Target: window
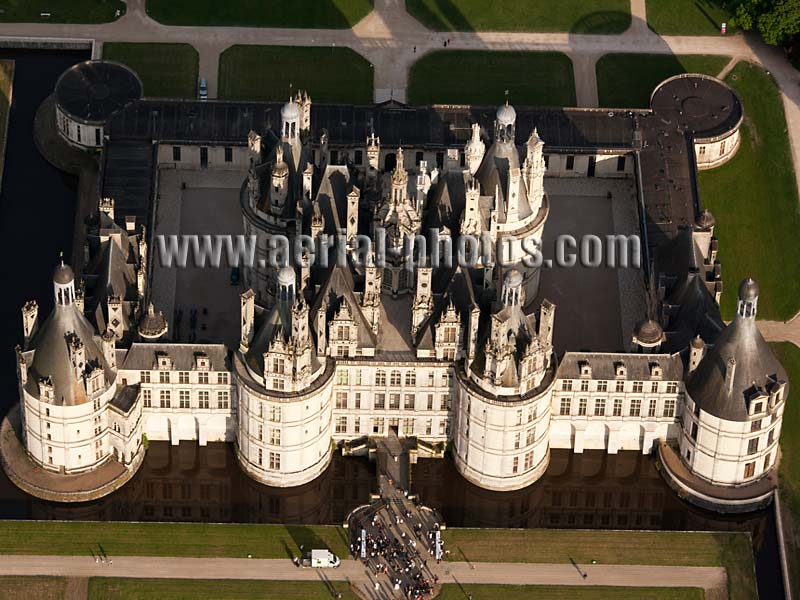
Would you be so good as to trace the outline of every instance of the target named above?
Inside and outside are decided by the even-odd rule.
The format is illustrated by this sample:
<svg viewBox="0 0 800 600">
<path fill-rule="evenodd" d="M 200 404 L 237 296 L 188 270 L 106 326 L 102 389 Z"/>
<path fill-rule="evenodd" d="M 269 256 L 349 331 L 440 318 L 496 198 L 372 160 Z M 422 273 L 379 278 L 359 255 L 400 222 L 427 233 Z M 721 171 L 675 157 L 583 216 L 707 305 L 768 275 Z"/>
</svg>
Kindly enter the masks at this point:
<svg viewBox="0 0 800 600">
<path fill-rule="evenodd" d="M 623 381 L 616 381 L 615 390 L 618 393 L 624 392 L 625 382 Z"/>
<path fill-rule="evenodd" d="M 208 372 L 202 372 L 198 373 L 198 383 L 201 384 L 208 384 L 209 382 L 209 376 Z"/>
<path fill-rule="evenodd" d="M 526 445 L 528 446 L 532 445 L 535 440 L 535 428 L 531 428 L 533 429 L 529 429 L 526 433 Z"/>
<path fill-rule="evenodd" d="M 512 464 L 512 473 L 516 473 L 518 472 L 519 464 L 519 457 L 513 457 Z"/>
<path fill-rule="evenodd" d="M 259 441 L 263 441 L 263 427 L 260 423 L 258 426 L 258 437 Z"/>
<path fill-rule="evenodd" d="M 767 445 L 771 445 L 774 441 L 774 436 L 775 432 L 774 428 L 770 430 L 768 436 Z"/>
<path fill-rule="evenodd" d="M 374 408 L 379 410 L 385 409 L 385 394 L 381 393 L 376 393 L 375 396 Z"/>
<path fill-rule="evenodd" d="M 271 406 L 270 409 L 269 421 L 274 422 L 281 422 L 281 406 Z"/>
<path fill-rule="evenodd" d="M 652 417 L 656 416 L 657 403 L 657 399 L 653 398 L 649 400 L 648 413 L 648 417 Z"/>
<path fill-rule="evenodd" d="M 633 383 L 633 387 L 632 391 L 635 393 L 641 393 L 643 390 L 643 382 L 641 381 L 634 381 Z"/>
<path fill-rule="evenodd" d="M 450 409 L 450 398 L 449 394 L 442 394 L 441 399 L 440 409 L 443 410 L 449 411 Z"/>
<path fill-rule="evenodd" d="M 159 383 L 166 384 L 170 383 L 170 373 L 166 371 L 161 371 L 159 374 Z"/>
<path fill-rule="evenodd" d="M 391 372 L 390 381 L 390 385 L 393 387 L 399 387 L 401 384 L 401 375 L 400 371 L 395 370 Z"/>
<path fill-rule="evenodd" d="M 698 433 L 698 423 L 694 422 L 691 427 L 691 431 L 690 435 L 693 440 L 696 440 Z"/>
<path fill-rule="evenodd" d="M 574 155 L 568 155 L 566 158 L 566 170 L 570 171 L 574 169 L 574 163 L 575 159 Z"/>
<path fill-rule="evenodd" d="M 347 417 L 341 416 L 336 418 L 335 429 L 335 433 L 345 433 L 347 429 Z"/>
<path fill-rule="evenodd" d="M 626 160 L 626 156 L 622 155 L 624 156 L 618 156 L 617 161 L 617 171 L 620 172 L 624 171 L 625 169 Z"/>
<path fill-rule="evenodd" d="M 281 466 L 280 454 L 275 452 L 269 452 L 269 468 L 272 470 L 280 470 Z"/>
<path fill-rule="evenodd" d="M 269 432 L 270 434 L 269 443 L 273 445 L 281 445 L 281 430 L 277 428 L 270 428 Z"/>
<path fill-rule="evenodd" d="M 435 373 L 431 370 L 428 374 L 428 386 L 430 387 L 434 387 L 435 385 Z"/>
<path fill-rule="evenodd" d="M 354 419 L 354 430 L 353 430 L 355 434 L 359 434 L 361 430 L 360 419 L 357 415 Z"/>
<path fill-rule="evenodd" d="M 361 393 L 355 393 L 354 400 L 354 408 L 357 409 L 361 409 Z"/>
<path fill-rule="evenodd" d="M 381 386 L 385 386 L 386 384 L 386 376 L 385 371 L 381 370 L 376 371 L 375 383 L 376 385 Z"/>
<path fill-rule="evenodd" d="M 665 400 L 664 402 L 662 414 L 663 417 L 674 417 L 675 415 L 676 402 L 674 398 L 670 398 Z"/>
<path fill-rule="evenodd" d="M 594 405 L 594 416 L 605 416 L 605 399 L 596 399 Z"/>
<path fill-rule="evenodd" d="M 210 395 L 208 391 L 198 391 L 198 407 L 201 409 L 209 409 L 209 397 Z"/>
<path fill-rule="evenodd" d="M 403 420 L 403 435 L 408 436 L 412 436 L 414 432 L 414 419 L 408 418 Z"/>
<path fill-rule="evenodd" d="M 335 407 L 338 409 L 347 409 L 347 400 L 348 396 L 347 392 L 336 392 L 335 401 Z"/>
<path fill-rule="evenodd" d="M 427 410 L 432 411 L 433 409 L 434 394 L 428 394 L 427 397 Z"/>
<path fill-rule="evenodd" d="M 186 409 L 190 408 L 190 394 L 189 390 L 179 390 L 179 408 Z"/>
<path fill-rule="evenodd" d="M 414 410 L 415 406 L 415 398 L 414 394 L 406 394 L 404 398 L 404 410 Z"/>
<path fill-rule="evenodd" d="M 174 161 L 181 161 L 181 147 L 179 146 L 173 146 L 172 151 L 173 162 Z"/>
<path fill-rule="evenodd" d="M 425 435 L 429 435 L 428 436 L 432 435 L 433 425 L 433 420 L 431 419 L 427 419 L 425 423 Z"/>
<path fill-rule="evenodd" d="M 771 454 L 767 454 L 764 459 L 764 463 L 763 470 L 766 471 L 770 466 Z"/>
<path fill-rule="evenodd" d="M 145 409 L 146 408 L 150 408 L 152 400 L 151 399 L 151 390 L 147 389 L 142 390 L 142 395 Z M 48 422 L 48 426 L 49 428 L 49 424 Z"/>
<path fill-rule="evenodd" d="M 354 154 L 355 154 L 354 159 L 354 163 L 357 165 L 361 165 L 363 162 L 363 151 L 361 150 L 356 150 Z"/>
<path fill-rule="evenodd" d="M 720 144 L 719 154 L 721 155 L 724 154 L 726 146 L 726 140 L 723 140 Z"/>
<path fill-rule="evenodd" d="M 597 385 L 597 391 L 602 392 L 606 392 L 607 390 L 607 386 L 608 382 L 606 381 L 599 381 Z"/>
<path fill-rule="evenodd" d="M 613 412 L 613 416 L 618 417 L 622 415 L 623 400 L 620 398 L 616 398 L 615 400 L 614 398 Z"/>
<path fill-rule="evenodd" d="M 224 161 L 229 163 L 233 161 L 233 149 L 230 147 L 225 147 L 224 150 Z"/>
<path fill-rule="evenodd" d="M 566 380 L 562 381 L 562 391 L 571 391 L 572 389 L 572 380 Z"/>
<path fill-rule="evenodd" d="M 747 478 L 753 477 L 755 469 L 755 462 L 750 462 L 745 464 L 744 473 L 744 477 Z"/>
<path fill-rule="evenodd" d="M 700 146 L 699 149 L 699 156 L 702 157 L 705 155 L 706 150 L 706 146 Z"/>
<path fill-rule="evenodd" d="M 170 391 L 168 390 L 161 390 L 160 393 L 160 408 L 171 408 L 171 404 Z"/>
<path fill-rule="evenodd" d="M 408 386 L 415 386 L 416 384 L 416 374 L 414 370 L 406 372 L 405 379 L 405 385 Z"/>
<path fill-rule="evenodd" d="M 380 434 L 384 433 L 385 421 L 383 417 L 379 417 L 374 419 L 373 424 L 373 433 Z"/>
<path fill-rule="evenodd" d="M 229 409 L 229 391 L 221 391 L 217 393 L 217 409 Z"/>
<path fill-rule="evenodd" d="M 227 385 L 228 383 L 228 373 L 222 372 L 218 373 L 217 374 L 217 384 L 222 385 Z"/>
<path fill-rule="evenodd" d="M 757 452 L 758 450 L 759 439 L 757 438 L 753 438 L 748 441 L 748 449 L 747 454 L 753 454 Z"/>
<path fill-rule="evenodd" d="M 179 372 L 179 384 L 189 384 L 189 373 L 187 372 L 183 371 Z"/>
<path fill-rule="evenodd" d="M 629 416 L 639 417 L 641 413 L 641 399 L 632 399 L 630 405 Z"/>
<path fill-rule="evenodd" d="M 82 141 L 82 133 L 81 126 L 77 124 L 76 129 L 77 136 L 77 140 L 80 144 Z"/>
<path fill-rule="evenodd" d="M 517 410 L 516 426 L 517 425 L 522 425 L 523 419 L 523 411 L 521 410 Z"/>
<path fill-rule="evenodd" d="M 140 374 L 140 379 L 142 383 L 150 383 L 151 381 L 150 372 L 148 371 L 141 371 Z"/>
<path fill-rule="evenodd" d="M 653 393 L 658 393 L 658 382 L 651 382 L 651 387 L 650 392 Z"/>
<path fill-rule="evenodd" d="M 534 452 L 532 451 L 525 454 L 525 458 L 524 467 L 525 471 L 527 471 L 533 468 L 533 460 Z"/>
<path fill-rule="evenodd" d="M 666 392 L 669 393 L 676 393 L 677 391 L 677 382 L 668 382 L 666 386 Z"/>
<path fill-rule="evenodd" d="M 563 416 L 569 415 L 571 410 L 571 400 L 568 398 L 562 398 L 560 402 L 560 415 Z"/>
<path fill-rule="evenodd" d="M 587 412 L 587 399 L 585 398 L 580 398 L 579 400 L 579 404 L 578 415 L 581 416 L 586 416 Z"/>
<path fill-rule="evenodd" d="M 391 393 L 389 396 L 389 409 L 395 410 L 399 410 L 400 406 L 400 393 Z"/>
<path fill-rule="evenodd" d="M 514 443 L 514 447 L 515 449 L 519 449 L 521 442 L 521 432 L 520 434 L 519 432 L 515 434 Z"/>
<path fill-rule="evenodd" d="M 580 387 L 580 391 L 584 392 L 589 391 L 589 382 L 586 380 L 582 380 L 581 383 Z"/>
</svg>

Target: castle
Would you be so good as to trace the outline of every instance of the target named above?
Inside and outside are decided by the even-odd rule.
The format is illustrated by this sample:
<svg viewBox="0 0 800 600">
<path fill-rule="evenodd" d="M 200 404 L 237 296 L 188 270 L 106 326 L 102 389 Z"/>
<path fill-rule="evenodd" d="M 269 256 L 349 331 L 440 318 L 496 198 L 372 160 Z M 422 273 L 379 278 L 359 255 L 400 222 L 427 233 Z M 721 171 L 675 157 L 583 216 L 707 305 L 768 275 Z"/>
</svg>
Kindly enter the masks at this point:
<svg viewBox="0 0 800 600">
<path fill-rule="evenodd" d="M 518 490 L 540 479 L 548 465 L 550 449 L 659 452 L 666 478 L 677 491 L 697 504 L 726 512 L 746 511 L 771 501 L 782 416 L 788 386 L 786 374 L 755 326 L 759 289 L 752 279 L 741 283 L 736 318 L 725 326 L 717 307 L 722 286 L 712 214 L 689 203 L 690 223 L 681 226 L 679 214 L 658 222 L 652 210 L 680 210 L 677 195 L 696 193 L 696 186 L 666 183 L 673 205 L 663 202 L 663 162 L 672 161 L 689 173 L 727 161 L 737 148 L 742 109 L 733 91 L 713 78 L 690 76 L 667 81 L 654 91 L 651 114 L 563 113 L 545 116 L 522 133 L 516 110 L 507 102 L 497 109 L 491 129 L 467 122 L 463 147 L 409 143 L 387 149 L 376 126 L 358 143 L 336 141 L 330 131 L 315 132 L 311 98 L 301 91 L 280 108 L 278 121 L 238 142 L 156 140 L 158 162 L 176 168 L 230 168 L 246 169 L 239 196 L 244 231 L 257 239 L 257 258 L 266 259 L 272 235 L 373 235 L 382 227 L 391 248 L 435 228 L 443 238 L 488 235 L 506 261 L 408 270 L 399 262 L 272 268 L 262 259 L 242 268 L 238 344 L 169 341 L 175 317 L 154 308 L 149 233 L 125 221 L 113 199 L 103 197 L 87 224 L 94 241 L 87 244 L 80 278 L 63 262 L 54 270 L 54 311 L 41 323 L 33 300 L 22 308 L 24 341 L 17 351 L 22 444 L 36 467 L 62 477 L 93 473 L 112 462 L 129 476 L 140 466 L 147 440 L 234 442 L 240 466 L 256 481 L 282 487 L 306 484 L 325 471 L 337 446 L 353 447 L 389 433 L 416 439 L 420 449 L 439 454 L 448 444 L 456 467 L 467 480 L 491 490 Z M 622 178 L 636 186 L 647 265 L 636 277 L 647 306 L 620 351 L 556 350 L 558 306 L 542 290 L 550 272 L 523 263 L 523 239 L 546 233 L 552 205 L 547 182 L 560 177 Z M 548 144 L 566 125 L 582 129 L 582 119 L 609 122 L 603 132 L 624 137 L 627 126 L 638 132 L 623 144 L 592 141 Z M 685 112 L 684 141 L 667 143 L 652 113 Z M 60 107 L 57 125 L 69 144 L 85 138 L 103 147 L 102 135 L 70 136 L 69 110 Z M 696 102 L 707 102 L 712 113 L 726 103 L 724 122 L 703 123 L 709 111 Z M 125 111 L 143 110 L 147 100 L 131 98 Z M 101 125 L 114 139 L 115 114 Z M 25 489 L 24 473 L 11 478 Z"/>
</svg>

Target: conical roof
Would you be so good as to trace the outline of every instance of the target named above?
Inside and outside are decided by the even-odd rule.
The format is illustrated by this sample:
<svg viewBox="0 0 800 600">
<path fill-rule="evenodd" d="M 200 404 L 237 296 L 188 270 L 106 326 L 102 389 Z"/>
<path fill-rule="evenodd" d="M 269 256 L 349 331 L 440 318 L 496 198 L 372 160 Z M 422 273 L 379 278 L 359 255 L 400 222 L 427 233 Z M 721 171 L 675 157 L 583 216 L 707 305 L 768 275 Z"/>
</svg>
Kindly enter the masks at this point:
<svg viewBox="0 0 800 600">
<path fill-rule="evenodd" d="M 780 380 L 787 381 L 786 372 L 759 331 L 754 316 L 738 315 L 722 332 L 713 347 L 702 360 L 687 381 L 687 391 L 696 404 L 704 411 L 718 418 L 733 421 L 745 421 L 749 420 L 748 405 L 749 399 L 757 388 L 768 389 L 770 381 Z M 740 289 L 740 300 L 743 300 L 742 291 L 746 292 L 744 300 L 752 300 L 756 297 L 749 294 L 753 285 L 744 285 Z M 726 371 L 733 369 L 732 382 L 726 386 Z"/>
</svg>

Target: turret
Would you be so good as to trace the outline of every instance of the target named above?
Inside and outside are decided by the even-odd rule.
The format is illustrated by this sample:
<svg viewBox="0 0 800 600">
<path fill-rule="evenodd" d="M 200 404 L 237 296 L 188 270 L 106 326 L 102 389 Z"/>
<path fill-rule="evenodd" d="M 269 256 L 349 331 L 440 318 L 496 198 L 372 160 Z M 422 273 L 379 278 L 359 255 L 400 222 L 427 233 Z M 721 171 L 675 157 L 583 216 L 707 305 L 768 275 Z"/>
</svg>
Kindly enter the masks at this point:
<svg viewBox="0 0 800 600">
<path fill-rule="evenodd" d="M 101 338 L 103 354 L 105 360 L 109 368 L 116 371 L 116 350 L 115 345 L 116 339 L 113 332 L 109 328 L 102 334 Z"/>
<path fill-rule="evenodd" d="M 690 374 L 695 370 L 705 355 L 705 344 L 701 337 L 698 334 L 690 343 L 690 349 L 688 371 Z"/>
<path fill-rule="evenodd" d="M 251 130 L 248 135 L 248 153 L 250 165 L 255 166 L 261 164 L 262 158 L 262 138 L 256 131 Z"/>
<path fill-rule="evenodd" d="M 535 215 L 541 206 L 544 193 L 544 177 L 546 169 L 543 152 L 544 146 L 544 142 L 538 135 L 537 129 L 535 127 L 529 137 L 526 145 L 527 151 L 523 166 L 523 180 L 527 193 L 528 201 L 532 211 Z"/>
<path fill-rule="evenodd" d="M 30 300 L 23 305 L 22 312 L 23 329 L 24 341 L 23 348 L 27 349 L 31 339 L 35 333 L 38 323 L 38 303 L 34 300 Z"/>
<path fill-rule="evenodd" d="M 475 123 L 472 126 L 472 134 L 471 138 L 467 143 L 465 147 L 465 162 L 470 174 L 474 176 L 477 172 L 483 160 L 486 148 L 484 143 L 481 139 L 481 129 L 479 124 Z"/>
<path fill-rule="evenodd" d="M 282 214 L 284 209 L 288 194 L 289 182 L 288 183 L 289 170 L 288 166 L 284 161 L 284 154 L 282 145 L 279 142 L 276 152 L 276 161 L 272 168 L 270 195 L 270 207 L 272 212 L 277 215 Z"/>
<path fill-rule="evenodd" d="M 360 195 L 360 191 L 358 187 L 352 186 L 347 196 L 347 211 L 346 238 L 348 243 L 354 238 L 355 238 L 358 232 L 358 212 Z"/>
<path fill-rule="evenodd" d="M 102 197 L 99 202 L 99 209 L 101 213 L 104 213 L 113 221 L 115 217 L 115 202 L 113 198 L 109 197 Z"/>
<path fill-rule="evenodd" d="M 254 315 L 255 302 L 254 304 L 255 295 L 252 289 L 249 289 L 240 295 L 241 316 L 241 325 L 240 348 L 240 352 L 246 353 L 254 336 Z"/>
<path fill-rule="evenodd" d="M 402 148 L 398 148 L 397 153 L 397 160 L 395 168 L 392 174 L 391 183 L 391 202 L 397 205 L 403 204 L 406 200 L 408 180 L 408 174 L 404 167 L 404 157 Z"/>
<path fill-rule="evenodd" d="M 300 128 L 299 129 L 301 115 L 299 106 L 290 95 L 289 101 L 281 108 L 281 127 L 282 137 L 288 140 L 293 140 L 297 138 L 299 134 Z"/>
<path fill-rule="evenodd" d="M 420 326 L 430 315 L 433 307 L 431 277 L 432 279 L 432 268 L 426 266 L 417 268 L 417 276 L 416 289 L 412 311 L 412 318 L 411 333 L 413 337 L 416 334 Z"/>
<path fill-rule="evenodd" d="M 495 122 L 495 141 L 499 143 L 514 143 L 515 135 L 515 129 L 516 113 L 514 108 L 507 101 L 497 110 Z"/>
<path fill-rule="evenodd" d="M 53 277 L 55 302 L 56 306 L 67 306 L 75 303 L 75 297 L 74 274 L 71 268 L 64 264 L 62 260 L 60 265 L 56 268 Z"/>
</svg>

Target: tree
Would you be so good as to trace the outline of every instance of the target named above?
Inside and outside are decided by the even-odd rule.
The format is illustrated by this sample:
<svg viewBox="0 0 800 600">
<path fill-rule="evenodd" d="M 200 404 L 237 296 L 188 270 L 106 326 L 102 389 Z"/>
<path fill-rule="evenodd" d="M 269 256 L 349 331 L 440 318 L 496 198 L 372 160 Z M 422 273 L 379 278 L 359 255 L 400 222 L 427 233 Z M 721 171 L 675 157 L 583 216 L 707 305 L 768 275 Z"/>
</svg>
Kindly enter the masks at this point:
<svg viewBox="0 0 800 600">
<path fill-rule="evenodd" d="M 733 0 L 729 5 L 734 15 L 733 23 L 746 30 L 757 29 L 767 43 L 775 45 L 783 45 L 800 32 L 800 0 Z"/>
</svg>

